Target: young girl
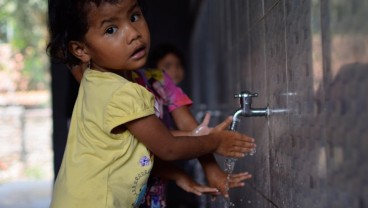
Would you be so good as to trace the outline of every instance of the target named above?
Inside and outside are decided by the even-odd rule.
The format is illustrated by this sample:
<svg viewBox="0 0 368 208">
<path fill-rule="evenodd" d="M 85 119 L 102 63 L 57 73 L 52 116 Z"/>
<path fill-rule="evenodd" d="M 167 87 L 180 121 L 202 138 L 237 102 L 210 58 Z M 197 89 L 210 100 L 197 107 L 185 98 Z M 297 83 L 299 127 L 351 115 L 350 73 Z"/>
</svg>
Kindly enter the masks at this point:
<svg viewBox="0 0 368 208">
<path fill-rule="evenodd" d="M 195 194 L 199 196 L 205 193 L 211 194 L 215 196 L 221 194 L 228 198 L 228 189 L 244 186 L 243 180 L 251 178 L 250 174 L 246 172 L 228 175 L 220 168 L 212 154 L 209 154 L 198 158 L 203 168 L 208 183 L 215 188 L 211 188 L 199 184 L 190 178 L 191 177 L 174 165 L 167 163 L 160 168 L 164 175 L 151 174 L 149 178 L 147 184 L 148 185 L 144 202 L 140 206 L 140 208 L 164 208 L 168 205 L 166 201 L 166 194 L 171 195 L 170 199 L 171 203 L 181 204 L 185 203 L 186 206 L 193 207 L 200 207 L 195 203 L 196 199 L 193 195 L 182 193 L 179 195 L 186 195 L 185 199 L 172 198 L 179 193 L 172 193 L 172 190 L 168 193 L 166 189 L 167 180 L 173 180 L 177 186 L 189 193 Z M 134 71 L 133 77 L 133 81 L 143 86 L 153 93 L 155 97 L 155 103 L 157 106 L 155 109 L 156 116 L 162 120 L 168 128 L 172 126 L 170 120 L 165 119 L 164 112 L 170 112 L 175 124 L 179 129 L 170 132 L 176 135 L 204 135 L 210 133 L 211 129 L 208 125 L 210 118 L 209 114 L 206 115 L 202 123 L 198 125 L 195 119 L 190 112 L 188 106 L 193 103 L 182 90 L 174 84 L 174 83 L 164 71 L 159 69 L 142 69 Z M 81 82 L 86 66 L 77 65 L 70 68 L 71 72 L 77 81 Z M 229 124 L 224 123 L 215 128 L 225 127 Z M 156 158 L 155 163 L 162 162 Z M 159 111 L 163 109 L 163 113 Z M 163 93 L 163 96 L 158 95 Z"/>
<path fill-rule="evenodd" d="M 167 161 L 193 158 L 213 152 L 229 157 L 241 157 L 255 147 L 253 139 L 235 132 L 225 131 L 217 131 L 206 136 L 190 137 L 174 137 L 154 114 L 154 100 L 152 94 L 142 87 L 125 79 L 124 75 L 128 72 L 142 67 L 146 61 L 150 42 L 148 28 L 136 0 L 57 0 L 49 3 L 51 13 L 49 23 L 51 38 L 48 48 L 50 54 L 53 58 L 60 59 L 71 65 L 88 63 L 90 67 L 85 73 L 82 79 L 70 126 L 67 145 L 61 167 L 55 183 L 51 207 L 99 207 L 138 207 L 145 192 L 146 182 L 152 168 L 154 160 L 153 154 Z"/>
</svg>

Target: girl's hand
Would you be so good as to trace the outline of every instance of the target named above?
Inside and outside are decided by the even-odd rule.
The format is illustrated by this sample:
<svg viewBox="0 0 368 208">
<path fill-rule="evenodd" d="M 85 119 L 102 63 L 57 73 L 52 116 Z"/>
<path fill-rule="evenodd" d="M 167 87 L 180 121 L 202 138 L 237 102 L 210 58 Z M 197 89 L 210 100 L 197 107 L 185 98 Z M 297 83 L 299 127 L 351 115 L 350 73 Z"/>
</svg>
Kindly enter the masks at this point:
<svg viewBox="0 0 368 208">
<path fill-rule="evenodd" d="M 228 175 L 220 169 L 218 168 L 219 169 L 214 169 L 210 172 L 206 172 L 206 176 L 210 186 L 213 187 L 217 188 L 222 195 L 226 198 L 230 197 L 229 196 L 228 193 L 228 189 L 233 188 L 242 187 L 245 185 L 244 180 L 250 179 L 253 176 L 247 172 L 240 173 L 236 174 L 231 174 L 228 178 Z M 219 194 L 214 194 L 214 196 L 218 195 Z"/>
<path fill-rule="evenodd" d="M 254 143 L 254 139 L 246 135 L 244 135 L 234 131 L 230 131 L 226 130 L 228 128 L 232 121 L 232 117 L 229 117 L 221 123 L 212 130 L 211 133 L 212 134 L 218 135 L 220 138 L 220 142 L 215 152 L 225 157 L 230 157 L 237 158 L 244 157 L 246 153 L 250 153 L 256 146 Z"/>
<path fill-rule="evenodd" d="M 206 135 L 210 133 L 210 132 L 214 132 L 214 133 L 223 131 L 224 130 L 229 126 L 232 121 L 232 118 L 230 117 L 220 124 L 213 129 L 208 127 L 208 126 L 210 119 L 211 114 L 207 112 L 203 121 L 197 128 L 192 131 L 191 135 L 196 136 Z M 247 148 L 251 148 L 250 150 L 248 149 L 244 150 L 246 151 L 250 151 L 254 148 L 253 146 L 254 144 L 246 144 L 248 145 Z M 251 142 L 249 140 L 245 142 Z M 231 141 L 228 142 L 231 143 Z M 224 141 L 227 142 L 229 141 Z M 235 148 L 237 147 L 232 147 Z M 247 139 L 249 139 L 248 137 Z"/>
<path fill-rule="evenodd" d="M 198 184 L 198 183 L 193 180 L 189 176 L 185 175 L 180 175 L 182 176 L 175 180 L 177 186 L 184 190 L 184 191 L 195 194 L 195 195 L 200 196 L 203 194 L 205 194 L 218 195 L 219 193 L 218 189 Z"/>
<path fill-rule="evenodd" d="M 198 127 L 194 129 L 191 134 L 193 136 L 198 136 L 205 135 L 209 134 L 212 130 L 212 128 L 209 128 L 208 125 L 210 121 L 211 114 L 208 112 L 207 112 L 201 124 L 197 126 Z"/>
<path fill-rule="evenodd" d="M 229 178 L 229 188 L 233 188 L 242 187 L 246 184 L 243 181 L 251 178 L 253 176 L 247 172 L 242 172 L 244 173 L 231 174 Z"/>
</svg>

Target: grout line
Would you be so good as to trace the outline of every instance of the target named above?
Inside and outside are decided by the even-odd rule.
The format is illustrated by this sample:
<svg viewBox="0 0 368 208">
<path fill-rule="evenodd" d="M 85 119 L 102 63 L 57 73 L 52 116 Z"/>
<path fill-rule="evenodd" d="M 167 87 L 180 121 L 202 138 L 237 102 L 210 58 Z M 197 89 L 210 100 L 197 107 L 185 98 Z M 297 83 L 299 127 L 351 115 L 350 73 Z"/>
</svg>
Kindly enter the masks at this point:
<svg viewBox="0 0 368 208">
<path fill-rule="evenodd" d="M 248 32 L 250 32 L 254 27 L 256 25 L 264 19 L 265 19 L 266 15 L 267 17 L 268 15 L 281 1 L 282 0 L 279 0 L 273 4 L 264 14 L 263 16 L 256 21 L 254 22 L 253 26 L 250 26 Z"/>
</svg>

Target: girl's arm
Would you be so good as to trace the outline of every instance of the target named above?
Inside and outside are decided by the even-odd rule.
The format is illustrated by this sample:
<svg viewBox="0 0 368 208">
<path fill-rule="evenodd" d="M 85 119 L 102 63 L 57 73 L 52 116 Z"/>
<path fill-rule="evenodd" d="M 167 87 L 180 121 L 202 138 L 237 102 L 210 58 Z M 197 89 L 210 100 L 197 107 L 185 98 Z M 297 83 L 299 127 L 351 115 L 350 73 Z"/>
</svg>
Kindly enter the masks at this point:
<svg viewBox="0 0 368 208">
<path fill-rule="evenodd" d="M 192 114 L 187 106 L 186 107 L 185 105 L 180 107 L 175 109 L 176 110 L 171 111 L 171 114 L 176 125 L 179 130 L 184 131 L 190 131 L 190 132 L 195 129 L 198 125 L 197 121 L 196 120 L 192 115 Z"/>
<path fill-rule="evenodd" d="M 151 115 L 126 123 L 125 125 L 130 132 L 141 142 L 157 156 L 164 160 L 169 160 L 192 159 L 210 153 L 215 152 L 226 157 L 233 157 L 238 158 L 243 157 L 246 153 L 251 151 L 255 146 L 254 139 L 236 132 L 222 130 L 203 136 L 189 137 L 191 136 L 174 137 L 160 120 L 155 115 Z M 231 121 L 229 118 L 226 125 L 230 125 Z"/>
</svg>

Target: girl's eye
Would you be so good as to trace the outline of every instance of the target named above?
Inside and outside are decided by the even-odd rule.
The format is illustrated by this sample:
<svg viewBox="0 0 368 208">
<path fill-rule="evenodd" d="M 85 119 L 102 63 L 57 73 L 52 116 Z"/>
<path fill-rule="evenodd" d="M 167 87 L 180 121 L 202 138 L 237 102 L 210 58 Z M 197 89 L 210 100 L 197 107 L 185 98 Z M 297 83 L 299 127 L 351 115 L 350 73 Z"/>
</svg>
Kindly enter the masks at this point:
<svg viewBox="0 0 368 208">
<path fill-rule="evenodd" d="M 138 13 L 133 15 L 132 15 L 130 19 L 131 22 L 135 22 L 140 18 L 140 14 Z"/>
<path fill-rule="evenodd" d="M 117 28 L 113 27 L 109 27 L 105 32 L 107 34 L 112 34 L 116 32 Z"/>
</svg>

